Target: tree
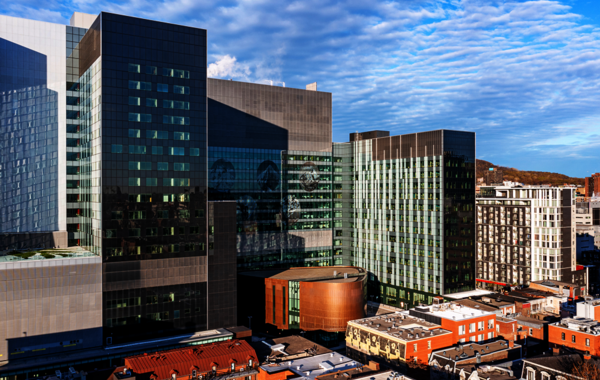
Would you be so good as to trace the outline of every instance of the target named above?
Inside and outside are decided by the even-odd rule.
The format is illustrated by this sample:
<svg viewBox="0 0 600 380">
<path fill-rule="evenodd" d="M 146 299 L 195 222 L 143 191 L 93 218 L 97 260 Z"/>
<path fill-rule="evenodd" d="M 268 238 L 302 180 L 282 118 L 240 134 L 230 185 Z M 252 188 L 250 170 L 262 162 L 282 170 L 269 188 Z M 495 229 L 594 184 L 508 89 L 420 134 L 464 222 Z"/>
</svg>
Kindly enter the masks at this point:
<svg viewBox="0 0 600 380">
<path fill-rule="evenodd" d="M 584 360 L 574 364 L 571 371 L 572 374 L 577 377 L 589 380 L 600 380 L 600 368 L 595 361 L 588 360 Z"/>
</svg>

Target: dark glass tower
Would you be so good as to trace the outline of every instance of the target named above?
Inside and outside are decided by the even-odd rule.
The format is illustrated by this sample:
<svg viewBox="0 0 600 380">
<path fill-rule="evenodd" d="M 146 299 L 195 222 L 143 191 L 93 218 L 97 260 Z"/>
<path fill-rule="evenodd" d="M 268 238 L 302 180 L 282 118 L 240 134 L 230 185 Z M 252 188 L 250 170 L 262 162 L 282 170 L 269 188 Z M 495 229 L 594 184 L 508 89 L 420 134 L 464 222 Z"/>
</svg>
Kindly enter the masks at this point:
<svg viewBox="0 0 600 380">
<path fill-rule="evenodd" d="M 178 331 L 196 331 L 207 329 L 207 267 L 206 126 L 206 30 L 105 13 L 101 13 L 78 45 L 79 59 L 82 149 L 80 176 L 83 206 L 82 245 L 103 256 L 103 285 L 104 333 L 107 343 L 146 338 Z"/>
</svg>

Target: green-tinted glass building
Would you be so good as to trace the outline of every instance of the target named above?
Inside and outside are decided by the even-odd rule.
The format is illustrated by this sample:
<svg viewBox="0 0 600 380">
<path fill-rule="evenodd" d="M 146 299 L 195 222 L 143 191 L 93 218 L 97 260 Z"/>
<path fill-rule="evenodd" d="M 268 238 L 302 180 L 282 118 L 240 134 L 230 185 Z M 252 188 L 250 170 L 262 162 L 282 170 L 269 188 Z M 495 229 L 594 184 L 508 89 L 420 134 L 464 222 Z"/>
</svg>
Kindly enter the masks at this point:
<svg viewBox="0 0 600 380">
<path fill-rule="evenodd" d="M 343 258 L 343 264 L 363 267 L 369 271 L 369 299 L 404 308 L 420 303 L 431 304 L 434 296 L 455 293 L 474 289 L 475 226 L 474 215 L 475 193 L 475 133 L 444 130 L 438 130 L 390 137 L 388 132 L 379 131 L 351 134 L 350 142 L 333 144 L 333 160 L 334 254 Z"/>
</svg>

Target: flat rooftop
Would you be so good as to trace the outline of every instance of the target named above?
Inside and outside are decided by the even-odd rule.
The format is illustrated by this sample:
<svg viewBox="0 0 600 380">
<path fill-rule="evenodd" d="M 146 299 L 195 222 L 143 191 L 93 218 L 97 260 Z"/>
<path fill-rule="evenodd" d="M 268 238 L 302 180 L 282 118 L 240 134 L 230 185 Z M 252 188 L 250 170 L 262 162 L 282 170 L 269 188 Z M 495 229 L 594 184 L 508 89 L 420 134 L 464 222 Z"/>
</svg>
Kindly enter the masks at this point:
<svg viewBox="0 0 600 380">
<path fill-rule="evenodd" d="M 285 361 L 278 363 L 264 364 L 260 366 L 261 369 L 270 374 L 288 370 L 305 379 L 314 379 L 318 376 L 337 371 L 343 371 L 358 367 L 362 367 L 361 363 L 357 362 L 350 358 L 336 352 L 329 352 L 331 353 L 317 355 L 293 360 Z"/>
<path fill-rule="evenodd" d="M 472 297 L 477 297 L 492 294 L 495 292 L 488 291 L 481 289 L 476 289 L 472 290 L 463 292 L 447 294 L 444 295 L 444 298 L 453 299 L 462 299 Z"/>
<path fill-rule="evenodd" d="M 509 348 L 508 342 L 504 340 L 497 340 L 497 341 L 481 344 L 473 342 L 467 342 L 433 352 L 432 355 L 438 355 L 453 360 L 458 361 L 476 357 L 478 352 L 481 356 L 504 350 Z"/>
<path fill-rule="evenodd" d="M 436 336 L 451 333 L 450 331 L 443 329 L 438 325 L 420 318 L 415 317 L 402 313 L 393 313 L 350 321 L 348 323 L 356 326 L 363 330 L 371 330 L 381 335 L 386 335 L 395 339 L 405 341 L 412 341 L 421 339 L 432 336 Z"/>
<path fill-rule="evenodd" d="M 494 315 L 494 313 L 462 305 L 462 304 L 452 302 L 450 303 L 445 303 L 437 305 L 421 306 L 416 307 L 410 310 L 416 312 L 415 314 L 423 313 L 437 317 L 456 321 L 465 320 L 478 317 L 490 315 Z"/>
<path fill-rule="evenodd" d="M 253 340 L 250 344 L 255 350 L 258 357 L 259 363 L 262 363 L 270 357 L 272 361 L 285 361 L 296 357 L 300 358 L 300 357 L 312 355 L 313 353 L 318 354 L 330 353 L 331 350 L 323 346 L 317 344 L 296 334 L 291 336 L 282 337 L 271 339 Z"/>
<path fill-rule="evenodd" d="M 92 257 L 97 257 L 97 255 L 80 247 L 68 247 L 70 248 L 56 249 L 41 249 L 13 250 L 0 252 L 0 262 L 12 262 L 28 260 L 38 260 L 61 259 L 69 258 Z"/>
<path fill-rule="evenodd" d="M 562 327 L 571 330 L 578 331 L 590 334 L 596 335 L 600 335 L 600 323 L 594 319 L 586 318 L 581 318 L 575 317 L 573 318 L 564 318 L 559 322 L 556 323 L 556 326 Z"/>
<path fill-rule="evenodd" d="M 345 282 L 353 282 L 357 281 L 367 274 L 363 268 L 358 267 L 344 266 L 332 266 L 330 267 L 298 267 L 285 270 L 274 270 L 260 271 L 241 273 L 243 275 L 292 281 L 308 281 Z M 346 273 L 349 278 L 343 278 Z"/>
</svg>

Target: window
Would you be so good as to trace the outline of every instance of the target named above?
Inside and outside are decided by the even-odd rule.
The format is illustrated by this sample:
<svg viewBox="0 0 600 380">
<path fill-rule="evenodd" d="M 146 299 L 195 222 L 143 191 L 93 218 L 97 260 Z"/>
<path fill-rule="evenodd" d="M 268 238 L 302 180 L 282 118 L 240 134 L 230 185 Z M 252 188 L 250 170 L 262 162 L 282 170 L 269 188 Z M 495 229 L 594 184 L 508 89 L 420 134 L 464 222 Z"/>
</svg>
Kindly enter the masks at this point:
<svg viewBox="0 0 600 380">
<path fill-rule="evenodd" d="M 169 219 L 168 210 L 159 210 L 156 212 L 158 220 L 159 219 Z"/>
<path fill-rule="evenodd" d="M 140 73 L 141 71 L 141 66 L 137 64 L 131 64 L 131 62 L 128 66 L 128 71 L 131 72 L 136 73 Z"/>
<path fill-rule="evenodd" d="M 157 84 L 157 91 L 160 92 L 164 92 L 164 93 L 168 92 L 168 85 L 166 84 L 159 84 L 161 83 Z"/>
<path fill-rule="evenodd" d="M 163 147 L 161 146 L 152 146 L 152 154 L 155 155 L 162 155 L 163 153 Z"/>
<path fill-rule="evenodd" d="M 464 335 L 465 333 L 465 327 L 466 326 L 462 325 L 460 326 L 459 327 L 459 335 Z"/>
<path fill-rule="evenodd" d="M 188 95 L 190 92 L 189 87 L 185 86 L 180 86 L 174 85 L 173 88 L 173 93 L 177 94 L 181 94 Z"/>
<path fill-rule="evenodd" d="M 157 186 L 157 178 L 146 178 L 146 186 Z"/>
<path fill-rule="evenodd" d="M 529 328 L 529 334 L 530 336 L 533 335 L 533 329 L 531 328 Z"/>
<path fill-rule="evenodd" d="M 413 351 L 416 352 L 417 352 L 417 344 L 413 344 Z"/>
<path fill-rule="evenodd" d="M 146 219 L 146 211 L 130 211 L 129 214 L 129 219 L 132 220 L 142 220 Z"/>
<path fill-rule="evenodd" d="M 145 69 L 145 74 L 153 75 L 157 75 L 157 67 L 153 66 L 146 66 Z"/>
<path fill-rule="evenodd" d="M 471 323 L 469 326 L 469 332 L 471 333 L 476 331 L 475 323 Z"/>
<path fill-rule="evenodd" d="M 190 138 L 190 134 L 187 132 L 174 132 L 174 140 L 189 140 Z"/>
<path fill-rule="evenodd" d="M 178 78 L 189 79 L 189 71 L 185 70 L 180 70 L 168 68 L 163 68 L 162 71 L 162 75 L 165 76 L 173 77 Z"/>
<path fill-rule="evenodd" d="M 488 322 L 488 329 L 493 329 L 494 327 L 494 320 L 492 319 L 491 318 Z"/>
<path fill-rule="evenodd" d="M 576 341 L 576 336 L 574 335 L 572 335 L 572 342 L 575 343 Z"/>
<path fill-rule="evenodd" d="M 128 87 L 130 89 L 138 90 L 151 91 L 152 89 L 151 83 L 149 82 L 131 81 L 130 79 Z"/>
<path fill-rule="evenodd" d="M 129 170 L 150 170 L 152 169 L 151 164 L 151 162 L 143 162 L 133 161 L 129 161 L 128 166 Z"/>
<path fill-rule="evenodd" d="M 138 228 L 128 229 L 128 236 L 131 237 L 139 237 L 140 235 L 140 229 Z"/>
<path fill-rule="evenodd" d="M 189 186 L 189 179 L 187 178 L 163 178 L 163 186 Z"/>
<path fill-rule="evenodd" d="M 189 117 L 171 116 L 163 115 L 163 124 L 170 124 L 185 125 L 189 125 L 190 121 Z"/>
<path fill-rule="evenodd" d="M 148 114 L 130 113 L 129 112 L 128 121 L 131 122 L 141 122 L 148 123 L 152 122 L 152 115 Z"/>
<path fill-rule="evenodd" d="M 168 162 L 158 162 L 157 169 L 161 171 L 166 170 L 168 170 Z"/>
<path fill-rule="evenodd" d="M 141 136 L 140 130 L 138 129 L 129 129 L 128 132 L 128 137 L 133 138 L 140 138 Z"/>
<path fill-rule="evenodd" d="M 184 148 L 182 147 L 169 147 L 169 155 L 175 155 L 182 156 L 186 153 L 184 153 Z"/>
<path fill-rule="evenodd" d="M 478 331 L 483 331 L 484 329 L 484 321 L 479 321 L 478 324 Z"/>
<path fill-rule="evenodd" d="M 199 148 L 190 148 L 190 156 L 199 156 Z"/>
<path fill-rule="evenodd" d="M 235 369 L 235 362 L 232 362 L 231 365 L 231 371 L 234 371 Z"/>
<path fill-rule="evenodd" d="M 586 338 L 586 342 L 585 342 L 588 347 L 590 346 L 590 339 L 588 338 Z"/>
<path fill-rule="evenodd" d="M 122 145 L 114 144 L 111 147 L 111 153 L 121 153 L 123 152 Z"/>
<path fill-rule="evenodd" d="M 116 238 L 117 236 L 117 230 L 113 229 L 107 229 L 106 232 L 106 238 Z"/>
<path fill-rule="evenodd" d="M 146 154 L 146 147 L 144 146 L 129 145 L 129 154 Z"/>
<path fill-rule="evenodd" d="M 179 319 L 180 317 L 180 311 L 178 310 L 174 310 L 174 319 Z"/>
<path fill-rule="evenodd" d="M 428 341 L 428 349 L 431 349 L 431 341 Z"/>
<path fill-rule="evenodd" d="M 128 180 L 128 185 L 131 186 L 141 186 L 141 178 L 131 178 L 131 176 Z"/>
<path fill-rule="evenodd" d="M 535 377 L 535 370 L 529 367 L 525 370 L 527 370 L 526 380 L 536 380 Z"/>
<path fill-rule="evenodd" d="M 157 103 L 157 99 L 147 98 L 146 99 L 146 106 L 149 107 L 157 107 L 158 101 Z"/>
<path fill-rule="evenodd" d="M 177 171 L 188 171 L 190 170 L 189 165 L 189 163 L 174 163 L 174 170 Z"/>
<path fill-rule="evenodd" d="M 565 332 L 561 333 L 561 339 L 564 340 L 565 340 L 565 333 L 563 333 Z"/>
<path fill-rule="evenodd" d="M 114 220 L 119 220 L 123 219 L 123 212 L 121 211 L 111 211 L 111 219 Z"/>
<path fill-rule="evenodd" d="M 153 139 L 168 139 L 168 131 L 146 130 L 146 138 Z"/>
<path fill-rule="evenodd" d="M 190 211 L 188 210 L 179 210 L 179 218 L 182 219 L 189 219 L 190 217 Z"/>
<path fill-rule="evenodd" d="M 167 100 L 163 100 L 163 108 L 178 109 L 184 110 L 188 110 L 190 109 L 189 102 L 181 101 Z"/>
<path fill-rule="evenodd" d="M 134 106 L 140 106 L 141 104 L 141 99 L 138 97 L 131 97 L 130 95 L 129 100 L 129 105 Z"/>
</svg>

